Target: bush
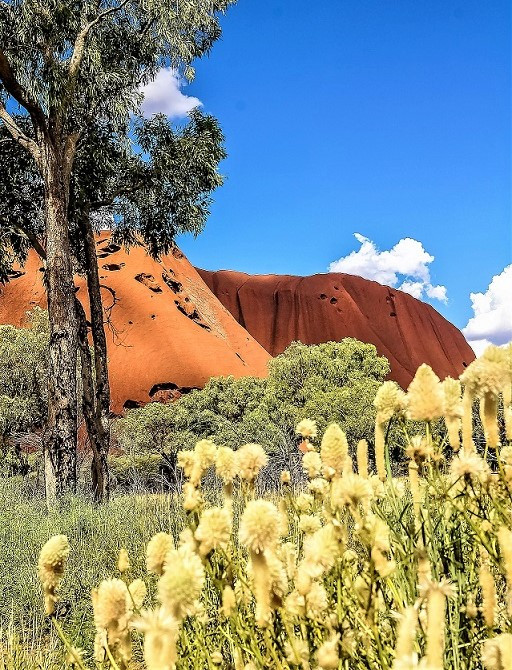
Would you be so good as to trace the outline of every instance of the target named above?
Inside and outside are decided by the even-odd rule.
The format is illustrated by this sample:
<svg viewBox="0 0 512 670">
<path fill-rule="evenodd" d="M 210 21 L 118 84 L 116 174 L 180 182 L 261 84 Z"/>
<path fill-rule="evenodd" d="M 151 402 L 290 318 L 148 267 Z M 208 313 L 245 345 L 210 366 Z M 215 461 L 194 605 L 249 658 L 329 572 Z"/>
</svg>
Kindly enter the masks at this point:
<svg viewBox="0 0 512 670">
<path fill-rule="evenodd" d="M 20 329 L 10 325 L 0 325 L 0 448 L 2 455 L 2 470 L 10 474 L 19 468 L 24 469 L 25 465 L 21 454 L 15 450 L 11 439 L 13 435 L 42 428 L 47 412 L 48 341 L 49 333 L 47 313 L 36 307 L 29 315 L 29 327 Z"/>
<path fill-rule="evenodd" d="M 341 341 L 308 346 L 297 342 L 291 344 L 284 353 L 270 361 L 268 379 L 248 377 L 237 379 L 230 377 L 211 378 L 203 390 L 191 392 L 170 406 L 153 403 L 131 411 L 116 423 L 115 432 L 119 445 L 129 454 L 154 453 L 175 453 L 177 449 L 192 448 L 198 440 L 206 438 L 235 449 L 247 442 L 259 442 L 276 460 L 292 469 L 298 440 L 295 434 L 295 427 L 300 420 L 308 416 L 316 416 L 319 430 L 323 431 L 330 422 L 338 422 L 353 445 L 360 437 L 372 441 L 375 412 L 372 402 L 379 386 L 389 371 L 387 359 L 378 356 L 374 346 L 348 338 Z"/>
<path fill-rule="evenodd" d="M 162 487 L 163 479 L 161 469 L 161 457 L 157 454 L 149 454 L 122 455 L 109 459 L 111 478 L 112 476 L 112 485 L 122 489 L 132 491 L 140 489 L 146 491 L 157 490 Z"/>
</svg>

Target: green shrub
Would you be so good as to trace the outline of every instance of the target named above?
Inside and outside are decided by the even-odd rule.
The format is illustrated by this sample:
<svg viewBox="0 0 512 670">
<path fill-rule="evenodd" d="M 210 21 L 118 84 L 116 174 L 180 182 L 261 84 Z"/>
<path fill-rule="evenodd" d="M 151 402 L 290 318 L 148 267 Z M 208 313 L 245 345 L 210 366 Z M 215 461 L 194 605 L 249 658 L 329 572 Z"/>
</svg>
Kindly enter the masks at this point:
<svg viewBox="0 0 512 670">
<path fill-rule="evenodd" d="M 20 329 L 10 325 L 0 325 L 0 449 L 2 457 L 0 472 L 11 474 L 19 468 L 23 469 L 25 465 L 19 461 L 24 459 L 21 454 L 14 452 L 11 439 L 12 435 L 42 428 L 47 412 L 48 341 L 49 333 L 47 313 L 36 307 L 29 315 L 29 327 Z"/>
<path fill-rule="evenodd" d="M 157 490 L 162 487 L 163 480 L 161 469 L 161 457 L 157 454 L 146 453 L 146 454 L 123 455 L 109 458 L 110 470 L 112 478 L 112 485 L 118 488 L 131 491 L 139 489 L 144 490 Z"/>
<path fill-rule="evenodd" d="M 169 406 L 153 403 L 131 411 L 116 423 L 115 435 L 119 445 L 130 455 L 146 453 L 172 454 L 183 448 L 191 448 L 198 439 L 212 438 L 216 443 L 236 448 L 247 442 L 257 442 L 263 445 L 283 467 L 292 467 L 297 443 L 294 426 L 303 418 L 313 416 L 317 419 L 319 431 L 323 431 L 330 422 L 339 422 L 353 446 L 361 437 L 373 441 L 374 412 L 373 401 L 378 387 L 389 371 L 387 359 L 378 356 L 374 346 L 349 338 L 342 341 L 307 346 L 296 341 L 269 363 L 269 374 L 267 379 L 222 377 L 212 378 L 202 390 L 191 392 Z"/>
</svg>

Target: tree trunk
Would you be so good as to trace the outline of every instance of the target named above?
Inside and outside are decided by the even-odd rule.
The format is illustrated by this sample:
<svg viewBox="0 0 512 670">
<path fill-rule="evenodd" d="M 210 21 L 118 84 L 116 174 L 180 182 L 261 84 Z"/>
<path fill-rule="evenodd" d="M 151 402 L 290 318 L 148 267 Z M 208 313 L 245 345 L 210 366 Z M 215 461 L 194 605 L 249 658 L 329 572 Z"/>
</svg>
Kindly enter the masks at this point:
<svg viewBox="0 0 512 670">
<path fill-rule="evenodd" d="M 75 290 L 68 229 L 67 212 L 69 186 L 66 182 L 62 161 L 57 159 L 51 146 L 47 143 L 43 148 L 42 170 L 45 188 L 46 240 L 47 264 L 45 278 L 47 291 L 50 328 L 49 357 L 49 369 L 47 451 L 56 482 L 47 482 L 50 496 L 62 497 L 66 493 L 76 491 L 77 399 L 77 322 L 75 304 Z"/>
<path fill-rule="evenodd" d="M 95 428 L 99 463 L 93 462 L 92 472 L 93 480 L 98 479 L 100 471 L 104 489 L 98 492 L 99 499 L 109 496 L 110 488 L 108 464 L 108 457 L 110 433 L 110 391 L 108 369 L 107 347 L 104 326 L 104 318 L 94 232 L 87 212 L 82 221 L 82 228 L 84 243 L 88 292 L 91 318 L 91 326 L 94 349 L 95 381 L 94 401 L 95 417 Z"/>
<path fill-rule="evenodd" d="M 91 471 L 94 501 L 101 502 L 109 493 L 109 477 L 107 457 L 108 451 L 108 440 L 105 434 L 101 420 L 100 414 L 97 410 L 95 399 L 91 354 L 89 346 L 87 323 L 85 313 L 80 301 L 76 299 L 81 367 L 83 384 L 82 393 L 82 409 L 93 454 Z"/>
<path fill-rule="evenodd" d="M 87 216 L 84 221 L 84 238 L 87 280 L 90 308 L 92 333 L 94 349 L 94 357 L 96 380 L 96 389 L 95 393 L 96 405 L 100 412 L 104 430 L 108 435 L 109 427 L 110 403 L 110 390 L 108 369 L 107 346 L 104 325 L 104 317 L 95 240 L 90 218 Z"/>
</svg>

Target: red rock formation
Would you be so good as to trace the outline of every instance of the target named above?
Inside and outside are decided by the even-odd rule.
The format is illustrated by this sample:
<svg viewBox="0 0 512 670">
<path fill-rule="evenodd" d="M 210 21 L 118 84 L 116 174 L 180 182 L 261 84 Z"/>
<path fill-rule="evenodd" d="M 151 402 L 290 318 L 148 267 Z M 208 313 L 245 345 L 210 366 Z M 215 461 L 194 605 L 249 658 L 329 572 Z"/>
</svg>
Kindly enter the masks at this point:
<svg viewBox="0 0 512 670">
<path fill-rule="evenodd" d="M 374 344 L 380 354 L 387 357 L 391 366 L 390 377 L 406 388 L 418 366 L 427 362 L 440 377 L 458 376 L 475 355 L 459 330 L 439 314 L 433 307 L 402 292 L 359 277 L 345 274 L 319 274 L 308 277 L 265 275 L 249 275 L 239 272 L 197 270 L 207 285 L 244 328 L 272 355 L 280 354 L 292 341 L 298 340 L 307 344 L 316 344 L 351 337 Z"/>
<path fill-rule="evenodd" d="M 193 388 L 202 387 L 212 375 L 244 375 L 266 376 L 269 355 L 234 319 L 209 290 L 189 261 L 178 251 L 157 261 L 150 258 L 142 248 L 132 248 L 128 254 L 104 235 L 98 238 L 98 259 L 103 290 L 103 303 L 108 322 L 106 327 L 112 396 L 112 410 L 119 414 L 123 408 L 158 399 L 172 399 Z M 42 282 L 41 261 L 31 252 L 26 266 L 5 285 L 0 285 L 0 322 L 20 326 L 26 321 L 26 311 L 36 306 L 46 307 L 46 297 Z M 84 279 L 77 277 L 78 297 L 86 299 Z"/>
</svg>

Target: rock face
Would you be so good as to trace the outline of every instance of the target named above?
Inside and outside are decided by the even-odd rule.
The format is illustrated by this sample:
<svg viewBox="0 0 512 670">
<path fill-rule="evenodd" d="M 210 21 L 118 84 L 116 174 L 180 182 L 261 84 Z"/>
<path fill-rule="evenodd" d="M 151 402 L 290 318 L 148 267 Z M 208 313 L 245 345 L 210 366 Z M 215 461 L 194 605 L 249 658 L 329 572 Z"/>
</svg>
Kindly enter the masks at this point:
<svg viewBox="0 0 512 670">
<path fill-rule="evenodd" d="M 150 258 L 142 248 L 133 248 L 127 253 L 105 235 L 97 238 L 98 257 L 105 313 L 113 412 L 120 414 L 124 408 L 134 407 L 151 400 L 176 398 L 192 389 L 203 387 L 211 376 L 223 375 L 246 376 L 265 376 L 270 356 L 236 321 L 209 290 L 197 272 L 181 252 L 164 257 L 158 262 Z M 42 282 L 41 261 L 32 252 L 25 267 L 15 274 L 5 286 L 0 285 L 0 322 L 20 326 L 26 322 L 26 311 L 36 306 L 46 307 L 46 297 Z M 88 314 L 85 281 L 77 276 L 78 293 Z"/>
<path fill-rule="evenodd" d="M 298 340 L 306 344 L 315 344 L 352 337 L 375 345 L 379 354 L 387 357 L 391 366 L 390 377 L 406 389 L 419 365 L 427 362 L 441 378 L 458 375 L 476 357 L 460 331 L 443 317 L 432 307 L 402 292 L 359 277 L 345 274 L 319 274 L 308 277 L 265 275 L 249 275 L 239 272 L 197 270 L 205 282 L 240 324 L 273 356 L 279 354 L 293 341 Z"/>
</svg>

